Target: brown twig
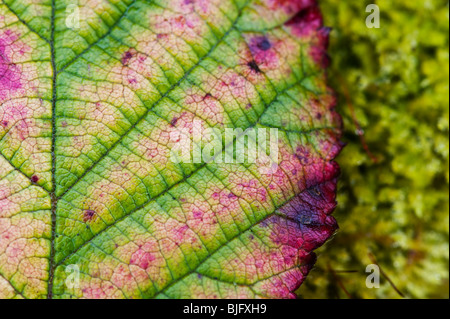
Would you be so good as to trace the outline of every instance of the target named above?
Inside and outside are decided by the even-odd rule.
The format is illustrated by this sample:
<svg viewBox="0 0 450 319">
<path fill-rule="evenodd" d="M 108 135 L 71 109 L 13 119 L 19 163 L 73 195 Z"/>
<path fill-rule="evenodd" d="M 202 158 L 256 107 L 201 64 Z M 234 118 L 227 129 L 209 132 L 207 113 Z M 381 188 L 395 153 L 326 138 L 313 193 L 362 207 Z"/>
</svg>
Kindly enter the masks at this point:
<svg viewBox="0 0 450 319">
<path fill-rule="evenodd" d="M 359 136 L 361 144 L 362 144 L 363 148 L 369 157 L 374 163 L 378 163 L 378 160 L 376 156 L 371 152 L 369 147 L 365 139 L 364 135 L 364 131 L 358 121 L 356 117 L 355 109 L 354 109 L 349 92 L 349 91 L 345 83 L 344 79 L 340 78 L 340 82 L 342 83 L 343 94 L 345 98 L 351 114 L 352 120 L 356 128 L 357 135 Z"/>
<path fill-rule="evenodd" d="M 389 277 L 382 269 L 380 265 L 378 263 L 375 257 L 372 253 L 368 253 L 370 260 L 371 258 L 372 263 L 377 265 L 379 268 L 381 275 L 386 278 L 386 279 L 397 293 L 403 298 L 405 298 L 405 295 L 400 291 Z"/>
<path fill-rule="evenodd" d="M 338 275 L 337 275 L 335 270 L 329 265 L 328 264 L 328 268 L 331 273 L 333 277 L 336 281 L 339 287 L 342 289 L 349 299 L 353 299 L 352 295 L 349 293 L 343 284 Z"/>
</svg>

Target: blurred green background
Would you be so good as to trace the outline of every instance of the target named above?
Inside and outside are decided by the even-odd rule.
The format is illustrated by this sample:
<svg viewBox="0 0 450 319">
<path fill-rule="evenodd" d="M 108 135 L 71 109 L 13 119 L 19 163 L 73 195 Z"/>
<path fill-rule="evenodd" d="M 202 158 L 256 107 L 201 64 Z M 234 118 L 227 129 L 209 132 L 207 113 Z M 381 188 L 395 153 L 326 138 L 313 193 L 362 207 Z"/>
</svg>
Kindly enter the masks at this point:
<svg viewBox="0 0 450 319">
<path fill-rule="evenodd" d="M 300 298 L 403 298 L 449 298 L 449 71 L 449 1 L 431 0 L 387 0 L 375 1 L 347 0 L 320 0 L 326 26 L 332 26 L 329 54 L 332 60 L 329 70 L 329 80 L 339 97 L 339 111 L 343 117 L 345 128 L 344 141 L 348 144 L 338 159 L 342 172 L 339 186 L 338 207 L 334 215 L 340 224 L 340 230 L 333 239 L 318 251 L 318 262 L 298 292 Z M 376 261 L 385 275 L 381 276 L 379 289 L 367 289 L 365 267 Z M 366 28 L 366 5 L 376 2 L 381 12 L 380 29 Z"/>
</svg>

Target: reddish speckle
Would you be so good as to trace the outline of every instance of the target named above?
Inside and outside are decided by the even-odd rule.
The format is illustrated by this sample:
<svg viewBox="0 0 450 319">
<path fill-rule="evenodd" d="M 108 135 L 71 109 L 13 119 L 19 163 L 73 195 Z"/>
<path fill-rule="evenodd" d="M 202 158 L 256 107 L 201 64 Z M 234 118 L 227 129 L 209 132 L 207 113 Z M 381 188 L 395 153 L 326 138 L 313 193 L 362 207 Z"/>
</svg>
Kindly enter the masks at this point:
<svg viewBox="0 0 450 319">
<path fill-rule="evenodd" d="M 33 183 L 37 183 L 39 181 L 39 177 L 35 175 L 34 174 L 31 178 L 31 180 Z"/>
<path fill-rule="evenodd" d="M 93 220 L 93 219 L 96 214 L 96 212 L 92 210 L 86 210 L 84 213 L 83 217 L 83 221 L 86 222 Z"/>
<path fill-rule="evenodd" d="M 0 115 L 1 125 L 14 123 L 14 130 L 11 132 L 18 138 L 22 141 L 29 137 L 30 129 L 33 125 L 33 121 L 35 121 L 31 118 L 31 113 L 29 108 L 21 104 L 6 105 L 6 103 L 2 109 L 3 116 Z M 0 92 L 1 95 L 1 89 Z M 0 100 L 1 103 L 1 97 Z"/>
<path fill-rule="evenodd" d="M 130 49 L 122 54 L 121 63 L 125 66 L 129 64 L 129 62 L 136 54 L 137 53 L 135 49 L 131 48 Z"/>
<path fill-rule="evenodd" d="M 9 121 L 2 121 L 1 124 L 3 127 L 7 127 L 9 123 L 7 122 Z"/>
<path fill-rule="evenodd" d="M 312 163 L 312 159 L 313 160 L 309 150 L 306 147 L 302 146 L 298 146 L 296 149 L 295 155 L 296 155 L 302 165 L 308 165 Z"/>
<path fill-rule="evenodd" d="M 193 211 L 193 214 L 194 218 L 198 218 L 202 219 L 203 212 L 201 211 Z"/>
<path fill-rule="evenodd" d="M 170 124 L 172 125 L 170 126 L 175 126 L 176 125 L 179 118 L 175 117 L 173 117 Z"/>
<path fill-rule="evenodd" d="M 139 266 L 139 267 L 143 269 L 147 269 L 155 259 L 156 259 L 154 255 L 141 249 L 138 249 L 132 256 L 130 262 L 130 264 Z"/>
<path fill-rule="evenodd" d="M 266 202 L 267 190 L 263 187 L 262 187 L 256 179 L 247 180 L 243 179 L 236 175 L 233 175 L 229 177 L 231 181 L 236 181 L 235 193 L 237 193 L 240 198 L 247 200 L 252 200 L 250 201 L 256 200 L 260 203 Z"/>
</svg>

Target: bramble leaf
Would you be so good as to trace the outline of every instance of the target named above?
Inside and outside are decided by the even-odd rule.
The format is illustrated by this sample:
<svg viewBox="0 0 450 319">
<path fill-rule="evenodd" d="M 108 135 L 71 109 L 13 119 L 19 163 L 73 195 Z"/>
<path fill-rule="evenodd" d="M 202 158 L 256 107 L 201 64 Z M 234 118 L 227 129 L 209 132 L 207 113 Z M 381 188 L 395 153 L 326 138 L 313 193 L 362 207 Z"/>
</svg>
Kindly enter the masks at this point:
<svg viewBox="0 0 450 319">
<path fill-rule="evenodd" d="M 302 282 L 316 260 L 313 250 L 324 243 L 338 227 L 330 215 L 335 206 L 337 164 L 333 161 L 340 150 L 340 118 L 334 110 L 334 96 L 326 85 L 326 74 L 328 29 L 324 28 L 318 7 L 314 0 L 181 0 L 161 1 L 126 0 L 33 1 L 2 0 L 0 7 L 0 298 L 289 298 Z M 217 128 L 221 133 L 227 128 L 278 128 L 278 167 L 268 172 L 258 163 L 176 163 L 170 160 L 171 151 L 177 145 L 172 133 L 192 129 L 195 120 L 204 128 Z"/>
</svg>

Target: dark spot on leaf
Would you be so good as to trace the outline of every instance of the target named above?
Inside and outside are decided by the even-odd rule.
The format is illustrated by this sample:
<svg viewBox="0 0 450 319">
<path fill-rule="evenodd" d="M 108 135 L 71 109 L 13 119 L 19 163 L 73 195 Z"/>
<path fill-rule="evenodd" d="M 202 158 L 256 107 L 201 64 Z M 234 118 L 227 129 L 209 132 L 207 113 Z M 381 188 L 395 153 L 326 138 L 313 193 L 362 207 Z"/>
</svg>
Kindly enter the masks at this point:
<svg viewBox="0 0 450 319">
<path fill-rule="evenodd" d="M 247 63 L 247 64 L 251 69 L 253 71 L 257 73 L 261 73 L 261 71 L 259 67 L 255 61 L 253 60 Z"/>
<path fill-rule="evenodd" d="M 94 217 L 96 214 L 96 212 L 92 210 L 86 210 L 84 213 L 83 217 L 83 221 L 86 222 L 91 221 Z"/>
<path fill-rule="evenodd" d="M 265 51 L 269 50 L 272 46 L 268 39 L 265 37 L 264 37 L 258 42 L 257 46 L 260 50 Z"/>
<path fill-rule="evenodd" d="M 31 178 L 31 180 L 33 183 L 37 183 L 39 181 L 39 177 L 35 175 L 34 174 Z"/>
<path fill-rule="evenodd" d="M 303 212 L 299 212 L 299 213 L 296 218 L 295 218 L 297 222 L 304 225 L 308 225 L 312 224 L 312 215 L 315 213 L 307 211 L 301 211 Z"/>
<path fill-rule="evenodd" d="M 311 156 L 309 150 L 302 146 L 298 146 L 296 149 L 295 156 L 299 159 L 301 164 L 304 165 L 309 165 L 311 161 Z"/>
<path fill-rule="evenodd" d="M 314 186 L 307 190 L 308 193 L 314 198 L 319 199 L 322 194 L 322 193 L 318 186 Z"/>
<path fill-rule="evenodd" d="M 1 123 L 3 127 L 9 126 L 8 125 L 8 121 L 2 121 L 2 123 Z"/>
<path fill-rule="evenodd" d="M 122 57 L 121 62 L 124 66 L 128 65 L 128 64 L 130 60 L 136 53 L 136 51 L 134 49 L 130 48 L 130 49 L 122 54 Z"/>
<path fill-rule="evenodd" d="M 178 120 L 178 119 L 179 118 L 176 117 L 172 118 L 170 125 L 171 123 L 171 126 L 175 126 Z"/>
</svg>

